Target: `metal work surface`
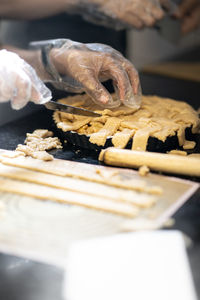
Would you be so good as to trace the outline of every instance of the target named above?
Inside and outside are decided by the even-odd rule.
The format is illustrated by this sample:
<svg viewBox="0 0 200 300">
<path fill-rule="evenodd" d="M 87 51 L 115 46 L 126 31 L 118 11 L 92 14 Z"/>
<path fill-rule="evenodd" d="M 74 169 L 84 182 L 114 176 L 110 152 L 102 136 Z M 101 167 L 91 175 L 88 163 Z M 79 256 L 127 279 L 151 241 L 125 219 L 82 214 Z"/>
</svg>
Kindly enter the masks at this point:
<svg viewBox="0 0 200 300">
<path fill-rule="evenodd" d="M 61 289 L 63 274 L 62 270 L 51 266 L 38 263 L 24 259 L 14 257 L 4 254 L 0 254 L 0 299 L 5 300 L 36 300 L 40 299 L 45 300 L 62 300 Z M 197 291 L 200 299 L 200 288 L 199 284 L 200 280 L 200 189 L 175 215 L 175 224 L 173 228 L 183 231 L 186 235 L 192 239 L 193 243 L 188 252 Z M 199 106 L 200 85 L 196 83 L 172 79 L 168 79 L 164 77 L 147 75 L 141 75 L 141 78 L 144 94 L 156 94 L 158 95 L 186 101 L 196 108 Z M 42 110 L 31 115 L 12 123 L 5 125 L 0 128 L 0 148 L 9 149 L 15 149 L 16 145 L 23 142 L 25 138 L 25 134 L 39 128 L 54 129 L 50 111 Z M 56 151 L 55 156 L 59 158 L 88 163 L 97 164 L 97 154 L 85 150 L 77 151 L 77 149 L 68 144 L 65 149 Z"/>
</svg>

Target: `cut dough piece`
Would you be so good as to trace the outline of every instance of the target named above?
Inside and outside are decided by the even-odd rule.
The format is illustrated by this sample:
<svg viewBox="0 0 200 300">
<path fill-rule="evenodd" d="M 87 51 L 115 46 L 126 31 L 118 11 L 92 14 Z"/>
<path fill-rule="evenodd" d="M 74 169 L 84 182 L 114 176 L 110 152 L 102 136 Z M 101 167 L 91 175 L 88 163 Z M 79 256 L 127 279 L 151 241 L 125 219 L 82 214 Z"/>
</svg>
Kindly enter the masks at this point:
<svg viewBox="0 0 200 300">
<path fill-rule="evenodd" d="M 24 156 L 31 156 L 32 158 L 39 159 L 45 161 L 51 161 L 53 160 L 53 156 L 48 153 L 45 151 L 38 151 L 34 150 L 30 147 L 26 145 L 23 145 L 19 144 L 16 149 L 16 152 L 20 152 L 24 153 Z"/>
<path fill-rule="evenodd" d="M 154 194 L 154 187 L 149 187 L 147 183 L 142 179 L 134 178 L 134 171 L 128 170 L 119 170 L 119 174 L 112 176 L 109 180 L 96 173 L 97 167 L 93 165 L 80 163 L 64 160 L 55 159 L 52 161 L 42 161 L 28 157 L 22 157 L 12 158 L 12 159 L 0 156 L 0 161 L 4 164 L 41 172 L 60 176 L 64 176 L 78 178 L 94 182 L 103 183 L 107 185 L 112 186 L 128 189 L 141 192 L 146 192 L 150 194 Z M 113 168 L 99 166 L 98 168 L 106 171 L 110 170 L 110 173 L 113 174 Z"/>
<path fill-rule="evenodd" d="M 187 152 L 186 151 L 176 150 L 172 150 L 168 152 L 168 154 L 172 154 L 176 155 L 187 156 Z"/>
<path fill-rule="evenodd" d="M 183 146 L 183 149 L 187 150 L 194 149 L 196 145 L 196 142 L 192 141 L 188 141 L 186 140 Z"/>
<path fill-rule="evenodd" d="M 135 134 L 133 140 L 132 146 L 132 150 L 142 151 L 146 151 L 147 144 L 150 133 L 148 129 L 140 129 L 142 130 L 138 130 Z"/>
<path fill-rule="evenodd" d="M 43 151 L 55 149 L 62 149 L 62 147 L 61 143 L 57 137 L 48 137 L 44 139 L 40 138 L 36 138 L 28 136 L 24 143 L 29 147 L 35 151 Z"/>
<path fill-rule="evenodd" d="M 51 161 L 55 158 L 54 157 L 45 151 L 35 151 L 31 153 L 30 156 L 36 159 L 42 160 L 45 161 Z"/>
<path fill-rule="evenodd" d="M 125 148 L 129 141 L 133 136 L 135 131 L 133 130 L 128 129 L 124 129 L 124 130 L 117 132 L 115 134 L 112 139 L 112 143 L 114 147 L 121 148 L 121 149 Z"/>
<path fill-rule="evenodd" d="M 128 217 L 137 217 L 139 210 L 132 205 L 125 203 L 116 202 L 102 198 L 87 195 L 54 188 L 21 181 L 18 181 L 0 177 L 0 191 L 12 193 L 19 194 L 39 199 L 44 200 L 48 200 L 65 203 L 65 204 L 76 205 L 112 213 L 117 214 Z"/>
<path fill-rule="evenodd" d="M 179 143 L 179 146 L 183 146 L 183 145 L 185 141 L 185 128 L 180 128 L 178 131 L 177 135 Z"/>
<path fill-rule="evenodd" d="M 110 199 L 117 202 L 127 202 L 138 207 L 143 208 L 150 207 L 157 202 L 157 198 L 148 194 L 142 193 L 137 192 L 119 188 L 117 188 L 98 183 L 91 182 L 79 179 L 76 179 L 68 177 L 62 177 L 54 175 L 47 174 L 10 166 L 7 166 L 0 164 L 0 176 L 12 179 L 44 185 L 60 189 L 91 195 L 97 197 Z"/>
<path fill-rule="evenodd" d="M 67 121 L 66 120 L 63 122 L 59 122 L 57 123 L 57 127 L 63 130 L 64 132 L 69 131 L 74 131 L 79 129 L 90 122 L 92 118 L 83 117 L 84 119 L 73 122 Z M 57 120 L 57 118 L 54 119 Z"/>
<path fill-rule="evenodd" d="M 86 125 L 87 126 L 87 130 L 85 127 L 85 131 L 86 130 L 88 135 L 90 135 L 96 132 L 97 132 L 102 129 L 104 125 L 102 123 L 98 122 L 92 122 L 91 121 L 90 126 Z M 81 134 L 85 132 L 83 127 L 81 128 L 77 131 L 77 132 Z"/>
<path fill-rule="evenodd" d="M 104 146 L 107 138 L 108 136 L 112 136 L 117 130 L 117 129 L 119 126 L 121 121 L 120 120 L 120 119 L 114 117 L 110 117 L 106 122 L 105 126 L 98 132 L 91 135 L 90 138 L 90 142 L 98 145 L 99 146 Z"/>
<path fill-rule="evenodd" d="M 29 137 L 41 138 L 44 139 L 49 137 L 53 137 L 53 132 L 46 129 L 38 129 L 36 130 L 32 133 L 27 133 L 27 139 L 26 139 L 27 141 Z"/>
</svg>

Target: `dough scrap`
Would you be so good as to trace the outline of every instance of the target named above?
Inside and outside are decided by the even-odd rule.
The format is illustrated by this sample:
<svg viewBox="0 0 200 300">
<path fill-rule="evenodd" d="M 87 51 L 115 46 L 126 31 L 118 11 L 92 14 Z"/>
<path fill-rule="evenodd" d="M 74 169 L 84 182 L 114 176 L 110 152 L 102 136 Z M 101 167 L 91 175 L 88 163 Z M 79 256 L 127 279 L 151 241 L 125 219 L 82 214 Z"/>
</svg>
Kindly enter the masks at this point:
<svg viewBox="0 0 200 300">
<path fill-rule="evenodd" d="M 26 144 L 24 145 L 19 144 L 16 149 L 14 157 L 21 155 L 19 154 L 26 156 L 30 156 L 36 159 L 39 159 L 45 161 L 49 161 L 53 160 L 53 156 L 46 152 L 46 150 L 57 149 L 61 149 L 62 145 L 60 141 L 57 137 L 52 137 L 54 133 L 45 129 L 39 129 L 37 130 L 36 130 L 32 133 L 27 133 L 27 137 L 24 142 Z"/>
<path fill-rule="evenodd" d="M 69 131 L 75 131 L 79 129 L 90 122 L 91 120 L 91 118 L 83 117 L 85 119 L 81 120 L 76 120 L 75 122 L 67 121 L 66 120 L 63 122 L 59 122 L 57 123 L 57 127 L 62 129 L 64 132 Z"/>
<path fill-rule="evenodd" d="M 150 169 L 146 166 L 141 166 L 139 169 L 139 175 L 143 177 L 148 175 L 150 171 Z"/>
<path fill-rule="evenodd" d="M 141 108 L 136 111 L 122 105 L 119 107 L 112 110 L 102 108 L 96 104 L 86 95 L 79 95 L 62 99 L 61 103 L 71 104 L 76 106 L 76 103 L 82 107 L 102 114 L 102 116 L 97 118 L 89 118 L 78 116 L 78 118 L 64 117 L 64 113 L 54 112 L 53 118 L 58 127 L 64 131 L 68 131 L 72 130 L 90 137 L 90 142 L 101 146 L 105 145 L 106 139 L 110 136 L 112 136 L 112 141 L 114 146 L 119 148 L 126 147 L 128 138 L 127 131 L 123 131 L 126 129 L 133 130 L 134 132 L 132 147 L 133 151 L 135 149 L 144 151 L 146 150 L 149 137 L 154 137 L 164 142 L 169 137 L 177 135 L 179 144 L 179 146 L 189 147 L 191 148 L 194 144 L 189 145 L 185 138 L 185 128 L 192 128 L 192 133 L 198 133 L 200 129 L 200 120 L 197 112 L 187 103 L 166 98 L 162 98 L 155 96 L 143 96 Z M 108 130 L 108 123 L 111 118 L 115 118 L 116 127 L 113 127 L 113 133 L 111 134 L 112 130 Z M 121 135 L 122 141 L 120 142 L 119 138 Z M 119 120 L 118 125 L 117 124 L 117 119 Z"/>
<path fill-rule="evenodd" d="M 183 149 L 188 150 L 194 149 L 196 145 L 196 142 L 194 141 L 187 141 L 187 140 L 184 142 Z"/>
<path fill-rule="evenodd" d="M 29 137 L 32 138 L 32 137 L 46 139 L 44 138 L 53 137 L 53 132 L 46 129 L 38 129 L 36 130 L 32 133 L 27 133 L 27 136 L 26 141 L 30 140 L 29 139 Z"/>
</svg>

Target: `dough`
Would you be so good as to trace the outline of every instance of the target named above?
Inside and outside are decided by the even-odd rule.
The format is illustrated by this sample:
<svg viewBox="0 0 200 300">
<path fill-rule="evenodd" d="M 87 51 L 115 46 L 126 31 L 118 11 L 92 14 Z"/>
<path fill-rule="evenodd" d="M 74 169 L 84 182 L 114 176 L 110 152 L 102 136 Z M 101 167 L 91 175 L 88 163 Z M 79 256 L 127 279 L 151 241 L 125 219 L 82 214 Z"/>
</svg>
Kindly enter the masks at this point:
<svg viewBox="0 0 200 300">
<path fill-rule="evenodd" d="M 60 176 L 77 178 L 82 179 L 93 182 L 102 183 L 111 186 L 152 194 L 157 194 L 157 190 L 160 190 L 160 194 L 162 194 L 162 190 L 159 186 L 155 187 L 153 186 L 149 186 L 143 179 L 138 179 L 134 172 L 135 171 L 119 170 L 116 174 L 116 169 L 113 175 L 113 168 L 111 168 L 100 166 L 96 166 L 88 164 L 79 163 L 71 161 L 55 159 L 52 161 L 41 161 L 37 159 L 33 159 L 32 157 L 25 157 L 21 156 L 16 158 L 10 158 L 0 155 L 0 160 L 3 164 L 8 165 L 14 166 L 22 168 L 36 171 Z M 103 171 L 104 175 L 106 171 L 106 177 L 101 175 Z"/>
<path fill-rule="evenodd" d="M 133 142 L 132 145 L 132 150 L 145 151 L 147 146 L 148 141 L 150 134 L 150 132 L 148 128 L 144 128 L 144 129 L 137 130 L 134 136 Z"/>
<path fill-rule="evenodd" d="M 104 184 L 91 182 L 84 180 L 67 177 L 62 177 L 54 175 L 35 172 L 37 171 L 28 170 L 16 167 L 8 166 L 4 165 L 0 163 L 0 176 L 8 178 L 27 182 L 31 183 L 40 184 L 47 186 L 79 193 L 91 195 L 102 198 L 114 201 L 124 203 L 122 202 L 128 203 L 141 208 L 151 207 L 156 203 L 157 199 L 156 197 L 148 194 L 135 192 L 135 191 L 112 187 Z"/>
<path fill-rule="evenodd" d="M 122 129 L 122 131 L 117 131 L 114 135 L 112 139 L 112 144 L 113 142 L 114 147 L 123 149 L 124 148 L 125 148 L 128 143 L 130 139 L 134 135 L 135 131 L 130 129 Z"/>
<path fill-rule="evenodd" d="M 187 156 L 187 152 L 186 151 L 176 150 L 172 150 L 167 153 L 169 154 L 176 155 Z"/>
<path fill-rule="evenodd" d="M 74 192 L 54 188 L 21 181 L 13 180 L 1 177 L 0 178 L 0 191 L 5 192 L 13 193 L 27 196 L 44 200 L 49 200 L 63 203 L 67 204 L 83 206 L 84 207 L 91 208 L 125 216 L 128 217 L 134 217 L 138 215 L 139 210 L 132 205 L 126 203 L 116 202 L 106 199 Z"/>
<path fill-rule="evenodd" d="M 190 156 L 171 155 L 162 153 L 150 152 L 133 151 L 125 149 L 119 149 L 113 147 L 106 149 L 103 155 L 103 160 L 105 164 L 113 166 L 134 168 L 138 168 L 144 165 L 148 166 L 151 170 L 164 172 L 168 173 L 172 173 L 193 176 L 200 176 L 200 160 L 193 158 L 188 157 Z"/>
<path fill-rule="evenodd" d="M 104 146 L 106 141 L 107 137 L 111 136 L 116 133 L 117 130 L 120 124 L 120 119 L 119 119 L 115 117 L 111 117 L 109 118 L 108 118 L 103 128 L 99 131 L 92 134 L 91 133 L 90 140 L 88 140 L 92 143 L 96 144 L 99 146 Z"/>
<path fill-rule="evenodd" d="M 61 149 L 62 145 L 59 139 L 56 137 L 53 138 L 53 132 L 49 131 L 45 129 L 37 129 L 39 130 L 35 130 L 31 135 L 31 133 L 27 133 L 27 137 L 24 142 L 26 144 L 24 145 L 19 144 L 16 149 L 16 155 L 19 157 L 20 153 L 25 156 L 31 156 L 31 157 L 45 161 L 49 161 L 53 160 L 53 156 L 46 152 L 46 150 L 57 149 Z"/>
<path fill-rule="evenodd" d="M 166 98 L 162 98 L 155 96 L 143 96 L 141 108 L 137 111 L 122 105 L 119 107 L 112 110 L 107 109 L 103 109 L 99 106 L 93 103 L 89 96 L 85 95 L 79 95 L 59 100 L 63 103 L 74 105 L 81 103 L 81 107 L 101 113 L 103 116 L 96 118 L 89 118 L 78 116 L 69 117 L 69 114 L 54 112 L 53 118 L 57 125 L 57 127 L 64 131 L 73 130 L 80 134 L 86 135 L 90 137 L 90 142 L 101 146 L 105 145 L 107 137 L 112 136 L 112 141 L 114 146 L 120 148 L 125 148 L 130 139 L 133 137 L 132 149 L 135 150 L 145 151 L 147 146 L 148 138 L 153 137 L 165 142 L 167 137 L 176 135 L 177 133 L 179 143 L 184 149 L 188 149 L 194 146 L 194 142 L 188 144 L 185 138 L 185 129 L 191 127 L 193 133 L 198 133 L 200 126 L 200 120 L 196 111 L 187 103 Z"/>
<path fill-rule="evenodd" d="M 149 175 L 147 174 L 151 171 L 150 170 L 147 166 L 143 165 L 145 166 L 141 166 L 139 169 L 139 175 L 143 177 Z"/>
<path fill-rule="evenodd" d="M 196 142 L 192 141 L 185 141 L 184 146 L 183 144 L 183 149 L 188 150 L 194 149 L 196 145 Z"/>
</svg>

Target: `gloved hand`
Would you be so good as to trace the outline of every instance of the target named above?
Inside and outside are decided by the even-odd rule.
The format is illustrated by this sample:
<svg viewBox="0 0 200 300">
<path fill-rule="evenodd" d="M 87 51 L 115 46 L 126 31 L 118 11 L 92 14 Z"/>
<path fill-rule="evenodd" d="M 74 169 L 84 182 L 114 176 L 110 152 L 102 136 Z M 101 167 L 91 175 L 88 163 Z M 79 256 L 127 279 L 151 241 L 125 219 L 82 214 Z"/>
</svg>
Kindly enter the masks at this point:
<svg viewBox="0 0 200 300">
<path fill-rule="evenodd" d="M 139 29 L 148 26 L 152 26 L 165 15 L 161 7 L 162 2 L 166 3 L 168 1 L 166 0 L 109 0 L 105 1 L 101 0 L 74 0 L 74 12 L 81 14 L 84 18 L 91 22 L 99 24 L 119 30 L 134 27 Z"/>
<path fill-rule="evenodd" d="M 63 78 L 63 88 L 69 91 L 79 93 L 84 91 L 90 95 L 95 102 L 105 107 L 109 107 L 110 108 L 119 106 L 122 101 L 125 105 L 136 108 L 139 108 L 141 100 L 141 95 L 138 72 L 136 70 L 133 65 L 118 52 L 109 46 L 101 44 L 85 44 L 74 42 L 70 40 L 64 40 L 63 45 L 57 49 L 56 44 L 63 40 L 54 40 L 52 41 L 55 45 L 54 48 L 50 50 L 49 58 L 54 67 Z M 107 80 L 112 79 L 119 100 L 114 102 L 110 94 L 101 83 L 102 82 Z"/>
<path fill-rule="evenodd" d="M 0 53 L 0 102 L 5 102 L 10 100 L 13 109 L 20 109 L 26 105 L 29 100 L 37 104 L 43 104 L 51 99 L 51 92 L 43 83 L 38 77 L 34 69 L 16 54 L 5 50 L 1 50 Z"/>
<path fill-rule="evenodd" d="M 183 33 L 186 34 L 194 30 L 200 26 L 200 0 L 183 0 L 179 6 L 178 10 L 174 13 L 174 16 L 181 20 L 182 23 L 181 28 Z"/>
</svg>

